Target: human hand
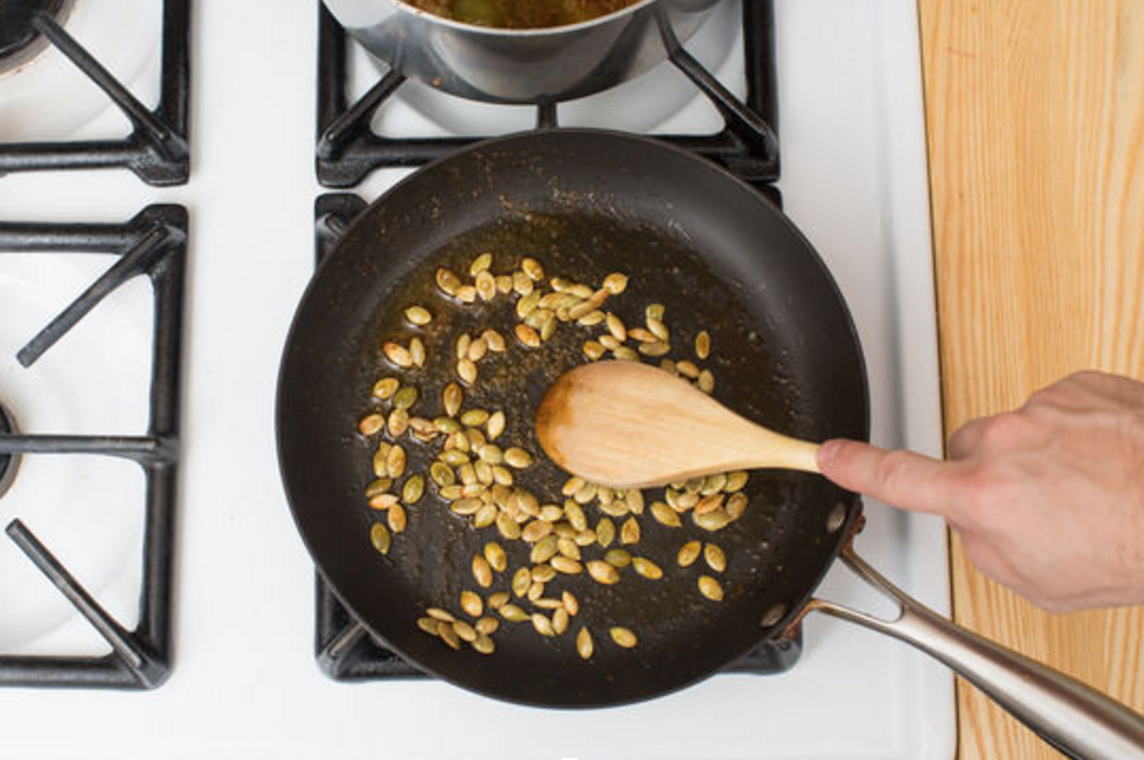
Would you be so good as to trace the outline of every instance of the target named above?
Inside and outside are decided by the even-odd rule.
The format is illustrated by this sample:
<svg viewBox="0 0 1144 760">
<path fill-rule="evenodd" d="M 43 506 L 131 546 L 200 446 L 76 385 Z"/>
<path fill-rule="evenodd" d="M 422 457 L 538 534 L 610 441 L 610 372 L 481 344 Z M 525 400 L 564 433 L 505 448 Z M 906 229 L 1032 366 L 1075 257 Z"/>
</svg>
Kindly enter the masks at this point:
<svg viewBox="0 0 1144 760">
<path fill-rule="evenodd" d="M 970 421 L 952 434 L 945 462 L 904 450 L 888 451 L 855 441 L 831 440 L 821 447 L 818 460 L 824 475 L 842 487 L 869 495 L 899 508 L 942 515 L 960 535 L 968 555 L 983 572 L 1045 609 L 1055 612 L 1144 602 L 1144 384 L 1120 376 L 1082 371 L 1034 393 L 1020 410 Z"/>
</svg>

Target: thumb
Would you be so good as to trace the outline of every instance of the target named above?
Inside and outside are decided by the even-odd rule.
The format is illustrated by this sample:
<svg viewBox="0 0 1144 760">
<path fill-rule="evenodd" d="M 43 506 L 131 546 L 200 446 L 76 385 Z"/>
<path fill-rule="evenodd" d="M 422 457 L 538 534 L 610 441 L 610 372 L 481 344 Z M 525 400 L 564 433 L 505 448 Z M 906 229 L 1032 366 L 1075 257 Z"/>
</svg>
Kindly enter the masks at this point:
<svg viewBox="0 0 1144 760">
<path fill-rule="evenodd" d="M 861 442 L 842 439 L 834 439 L 823 443 L 818 452 L 818 462 L 823 475 L 841 487 L 870 496 L 886 503 L 903 509 L 947 515 L 951 505 L 957 503 L 950 492 L 953 486 L 951 479 L 956 463 L 948 463 L 906 450 L 886 450 Z"/>
</svg>

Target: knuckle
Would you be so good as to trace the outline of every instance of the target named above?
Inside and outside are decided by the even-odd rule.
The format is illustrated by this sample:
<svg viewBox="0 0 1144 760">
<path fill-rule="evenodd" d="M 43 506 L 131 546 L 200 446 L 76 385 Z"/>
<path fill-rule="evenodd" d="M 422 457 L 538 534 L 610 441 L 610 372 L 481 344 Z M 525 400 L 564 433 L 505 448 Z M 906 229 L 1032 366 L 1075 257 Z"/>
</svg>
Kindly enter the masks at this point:
<svg viewBox="0 0 1144 760">
<path fill-rule="evenodd" d="M 876 475 L 877 481 L 886 492 L 893 493 L 900 493 L 903 481 L 907 479 L 912 461 L 911 455 L 907 451 L 898 449 L 887 452 L 878 464 Z"/>
</svg>

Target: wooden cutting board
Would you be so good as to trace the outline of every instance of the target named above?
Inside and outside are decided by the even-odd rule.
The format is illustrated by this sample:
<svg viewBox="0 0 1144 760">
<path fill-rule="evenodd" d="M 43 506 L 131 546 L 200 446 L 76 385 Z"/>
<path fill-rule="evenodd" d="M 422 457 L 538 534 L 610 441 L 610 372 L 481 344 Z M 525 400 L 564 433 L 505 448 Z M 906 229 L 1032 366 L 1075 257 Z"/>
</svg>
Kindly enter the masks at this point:
<svg viewBox="0 0 1144 760">
<path fill-rule="evenodd" d="M 1018 407 L 1033 390 L 1081 368 L 1098 368 L 1144 379 L 1144 0 L 919 0 L 929 144 L 945 420 L 949 432 L 970 418 Z M 958 622 L 1083 680 L 1144 712 L 1144 607 L 1050 616 L 978 575 L 954 538 L 952 560 L 954 617 Z M 1013 760 L 1061 757 L 965 683 L 958 682 L 960 757 Z"/>
</svg>

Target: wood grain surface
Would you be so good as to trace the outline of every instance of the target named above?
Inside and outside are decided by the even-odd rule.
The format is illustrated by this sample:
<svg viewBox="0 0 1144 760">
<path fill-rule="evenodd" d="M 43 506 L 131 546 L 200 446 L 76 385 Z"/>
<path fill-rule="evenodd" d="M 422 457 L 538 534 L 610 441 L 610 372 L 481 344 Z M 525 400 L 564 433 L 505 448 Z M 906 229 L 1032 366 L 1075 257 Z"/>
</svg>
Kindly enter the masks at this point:
<svg viewBox="0 0 1144 760">
<path fill-rule="evenodd" d="M 1031 392 L 1077 369 L 1098 368 L 1144 379 L 1144 0 L 919 0 L 927 110 L 945 419 L 947 432 L 969 419 L 1019 406 Z M 1087 682 L 1144 712 L 1144 607 L 1050 616 L 977 574 L 954 538 L 952 566 L 955 620 Z M 960 757 L 1007 759 L 1062 757 L 964 683 L 958 682 Z"/>
</svg>

